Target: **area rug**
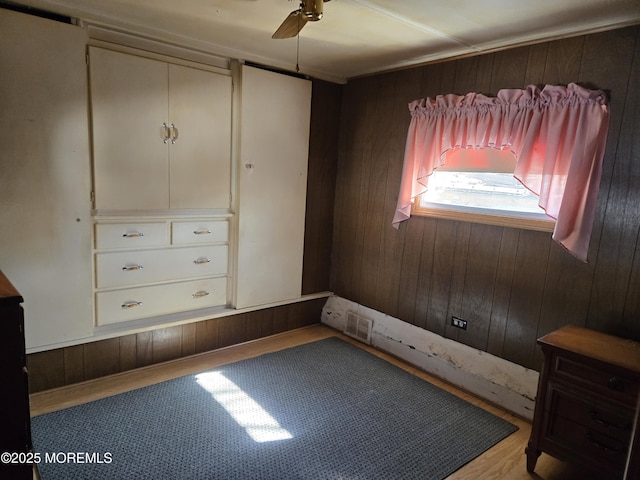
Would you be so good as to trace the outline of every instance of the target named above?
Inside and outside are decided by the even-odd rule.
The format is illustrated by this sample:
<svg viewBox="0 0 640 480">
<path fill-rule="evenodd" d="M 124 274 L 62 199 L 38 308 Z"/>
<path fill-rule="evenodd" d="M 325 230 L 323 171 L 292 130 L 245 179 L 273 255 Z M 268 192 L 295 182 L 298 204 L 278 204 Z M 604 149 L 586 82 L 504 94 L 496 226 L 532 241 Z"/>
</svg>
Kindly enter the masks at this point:
<svg viewBox="0 0 640 480">
<path fill-rule="evenodd" d="M 446 477 L 516 430 L 515 426 L 339 338 L 327 339 L 268 354 L 33 418 L 32 431 L 35 453 L 39 455 L 39 468 L 43 480 L 106 479 L 228 480 L 237 479 L 403 479 L 438 480 Z"/>
</svg>

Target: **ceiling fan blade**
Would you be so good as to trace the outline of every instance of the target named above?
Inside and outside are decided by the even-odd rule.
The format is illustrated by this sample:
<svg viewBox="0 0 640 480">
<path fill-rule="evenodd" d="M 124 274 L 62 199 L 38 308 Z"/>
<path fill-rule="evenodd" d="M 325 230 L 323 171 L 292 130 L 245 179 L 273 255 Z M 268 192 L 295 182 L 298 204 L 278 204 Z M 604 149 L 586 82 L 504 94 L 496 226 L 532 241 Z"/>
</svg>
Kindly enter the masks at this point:
<svg viewBox="0 0 640 480">
<path fill-rule="evenodd" d="M 301 10 L 297 10 L 290 13 L 284 21 L 272 36 L 273 39 L 281 39 L 295 37 L 300 31 L 307 21 L 302 14 Z"/>
</svg>

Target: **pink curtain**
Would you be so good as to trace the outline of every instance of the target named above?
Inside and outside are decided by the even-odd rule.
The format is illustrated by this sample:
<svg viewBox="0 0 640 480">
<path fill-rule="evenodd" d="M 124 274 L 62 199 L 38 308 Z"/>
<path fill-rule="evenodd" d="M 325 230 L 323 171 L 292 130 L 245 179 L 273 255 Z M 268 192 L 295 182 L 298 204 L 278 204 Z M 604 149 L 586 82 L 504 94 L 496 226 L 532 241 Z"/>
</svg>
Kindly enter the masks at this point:
<svg viewBox="0 0 640 480">
<path fill-rule="evenodd" d="M 413 101 L 408 105 L 412 116 L 408 132 L 399 197 L 393 225 L 397 228 L 401 222 L 409 218 L 414 198 L 426 190 L 426 178 L 445 161 L 445 153 L 452 148 L 510 148 L 516 158 L 515 177 L 526 187 L 539 196 L 539 204 L 549 216 L 556 220 L 553 238 L 579 259 L 586 262 L 596 205 L 609 120 L 609 110 L 606 96 L 601 90 L 589 90 L 572 83 L 566 87 L 546 85 L 542 90 L 532 85 L 524 89 L 506 89 L 499 91 L 495 98 L 475 93 L 460 96 L 451 94 Z"/>
</svg>

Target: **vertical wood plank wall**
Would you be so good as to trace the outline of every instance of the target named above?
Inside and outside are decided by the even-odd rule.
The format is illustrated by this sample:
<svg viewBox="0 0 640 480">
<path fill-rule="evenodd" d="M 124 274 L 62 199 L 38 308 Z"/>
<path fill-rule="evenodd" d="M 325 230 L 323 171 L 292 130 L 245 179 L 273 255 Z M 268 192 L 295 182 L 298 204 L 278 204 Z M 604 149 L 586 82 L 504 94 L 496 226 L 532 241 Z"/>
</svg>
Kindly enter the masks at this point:
<svg viewBox="0 0 640 480">
<path fill-rule="evenodd" d="M 352 80 L 344 90 L 335 210 L 331 286 L 334 293 L 446 337 L 536 370 L 542 360 L 535 339 L 565 324 L 579 325 L 640 340 L 640 27 L 635 27 L 554 41 Z M 414 99 L 451 93 L 462 94 L 473 91 L 494 95 L 502 88 L 522 88 L 530 84 L 566 84 L 571 82 L 607 91 L 610 96 L 611 118 L 597 212 L 587 264 L 581 263 L 552 241 L 548 233 L 412 216 L 398 231 L 390 227 L 399 187 L 409 114 L 407 104 Z M 466 332 L 449 326 L 452 314 L 469 321 Z"/>
<path fill-rule="evenodd" d="M 28 355 L 29 384 L 31 393 L 103 376 L 237 344 L 313 324 L 318 323 L 325 298 L 308 301 L 241 314 L 134 334 Z"/>
<path fill-rule="evenodd" d="M 28 355 L 30 392 L 40 391 L 224 347 L 318 323 L 325 298 L 303 302 L 184 325 L 166 328 L 37 353 Z M 329 290 L 329 276 L 339 128 L 342 86 L 314 80 L 313 87 L 312 112 L 307 197 L 307 213 L 303 273 L 303 295 Z"/>
<path fill-rule="evenodd" d="M 302 294 L 309 294 L 329 290 L 333 226 L 333 210 L 337 170 L 338 144 L 340 132 L 340 114 L 343 86 L 327 82 L 314 80 L 312 86 L 311 124 L 310 132 L 306 211 L 305 228 L 305 241 L 303 263 Z"/>
</svg>

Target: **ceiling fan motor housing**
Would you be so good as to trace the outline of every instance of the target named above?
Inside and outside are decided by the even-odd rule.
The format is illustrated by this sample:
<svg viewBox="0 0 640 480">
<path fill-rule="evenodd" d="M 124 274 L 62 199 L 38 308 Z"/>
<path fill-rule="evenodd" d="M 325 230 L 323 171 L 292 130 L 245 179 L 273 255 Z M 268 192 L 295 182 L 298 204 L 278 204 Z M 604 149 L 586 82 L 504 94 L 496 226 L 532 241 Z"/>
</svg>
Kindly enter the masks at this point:
<svg viewBox="0 0 640 480">
<path fill-rule="evenodd" d="M 316 21 L 320 20 L 323 16 L 323 0 L 302 0 L 301 5 L 301 12 L 307 21 Z"/>
</svg>

